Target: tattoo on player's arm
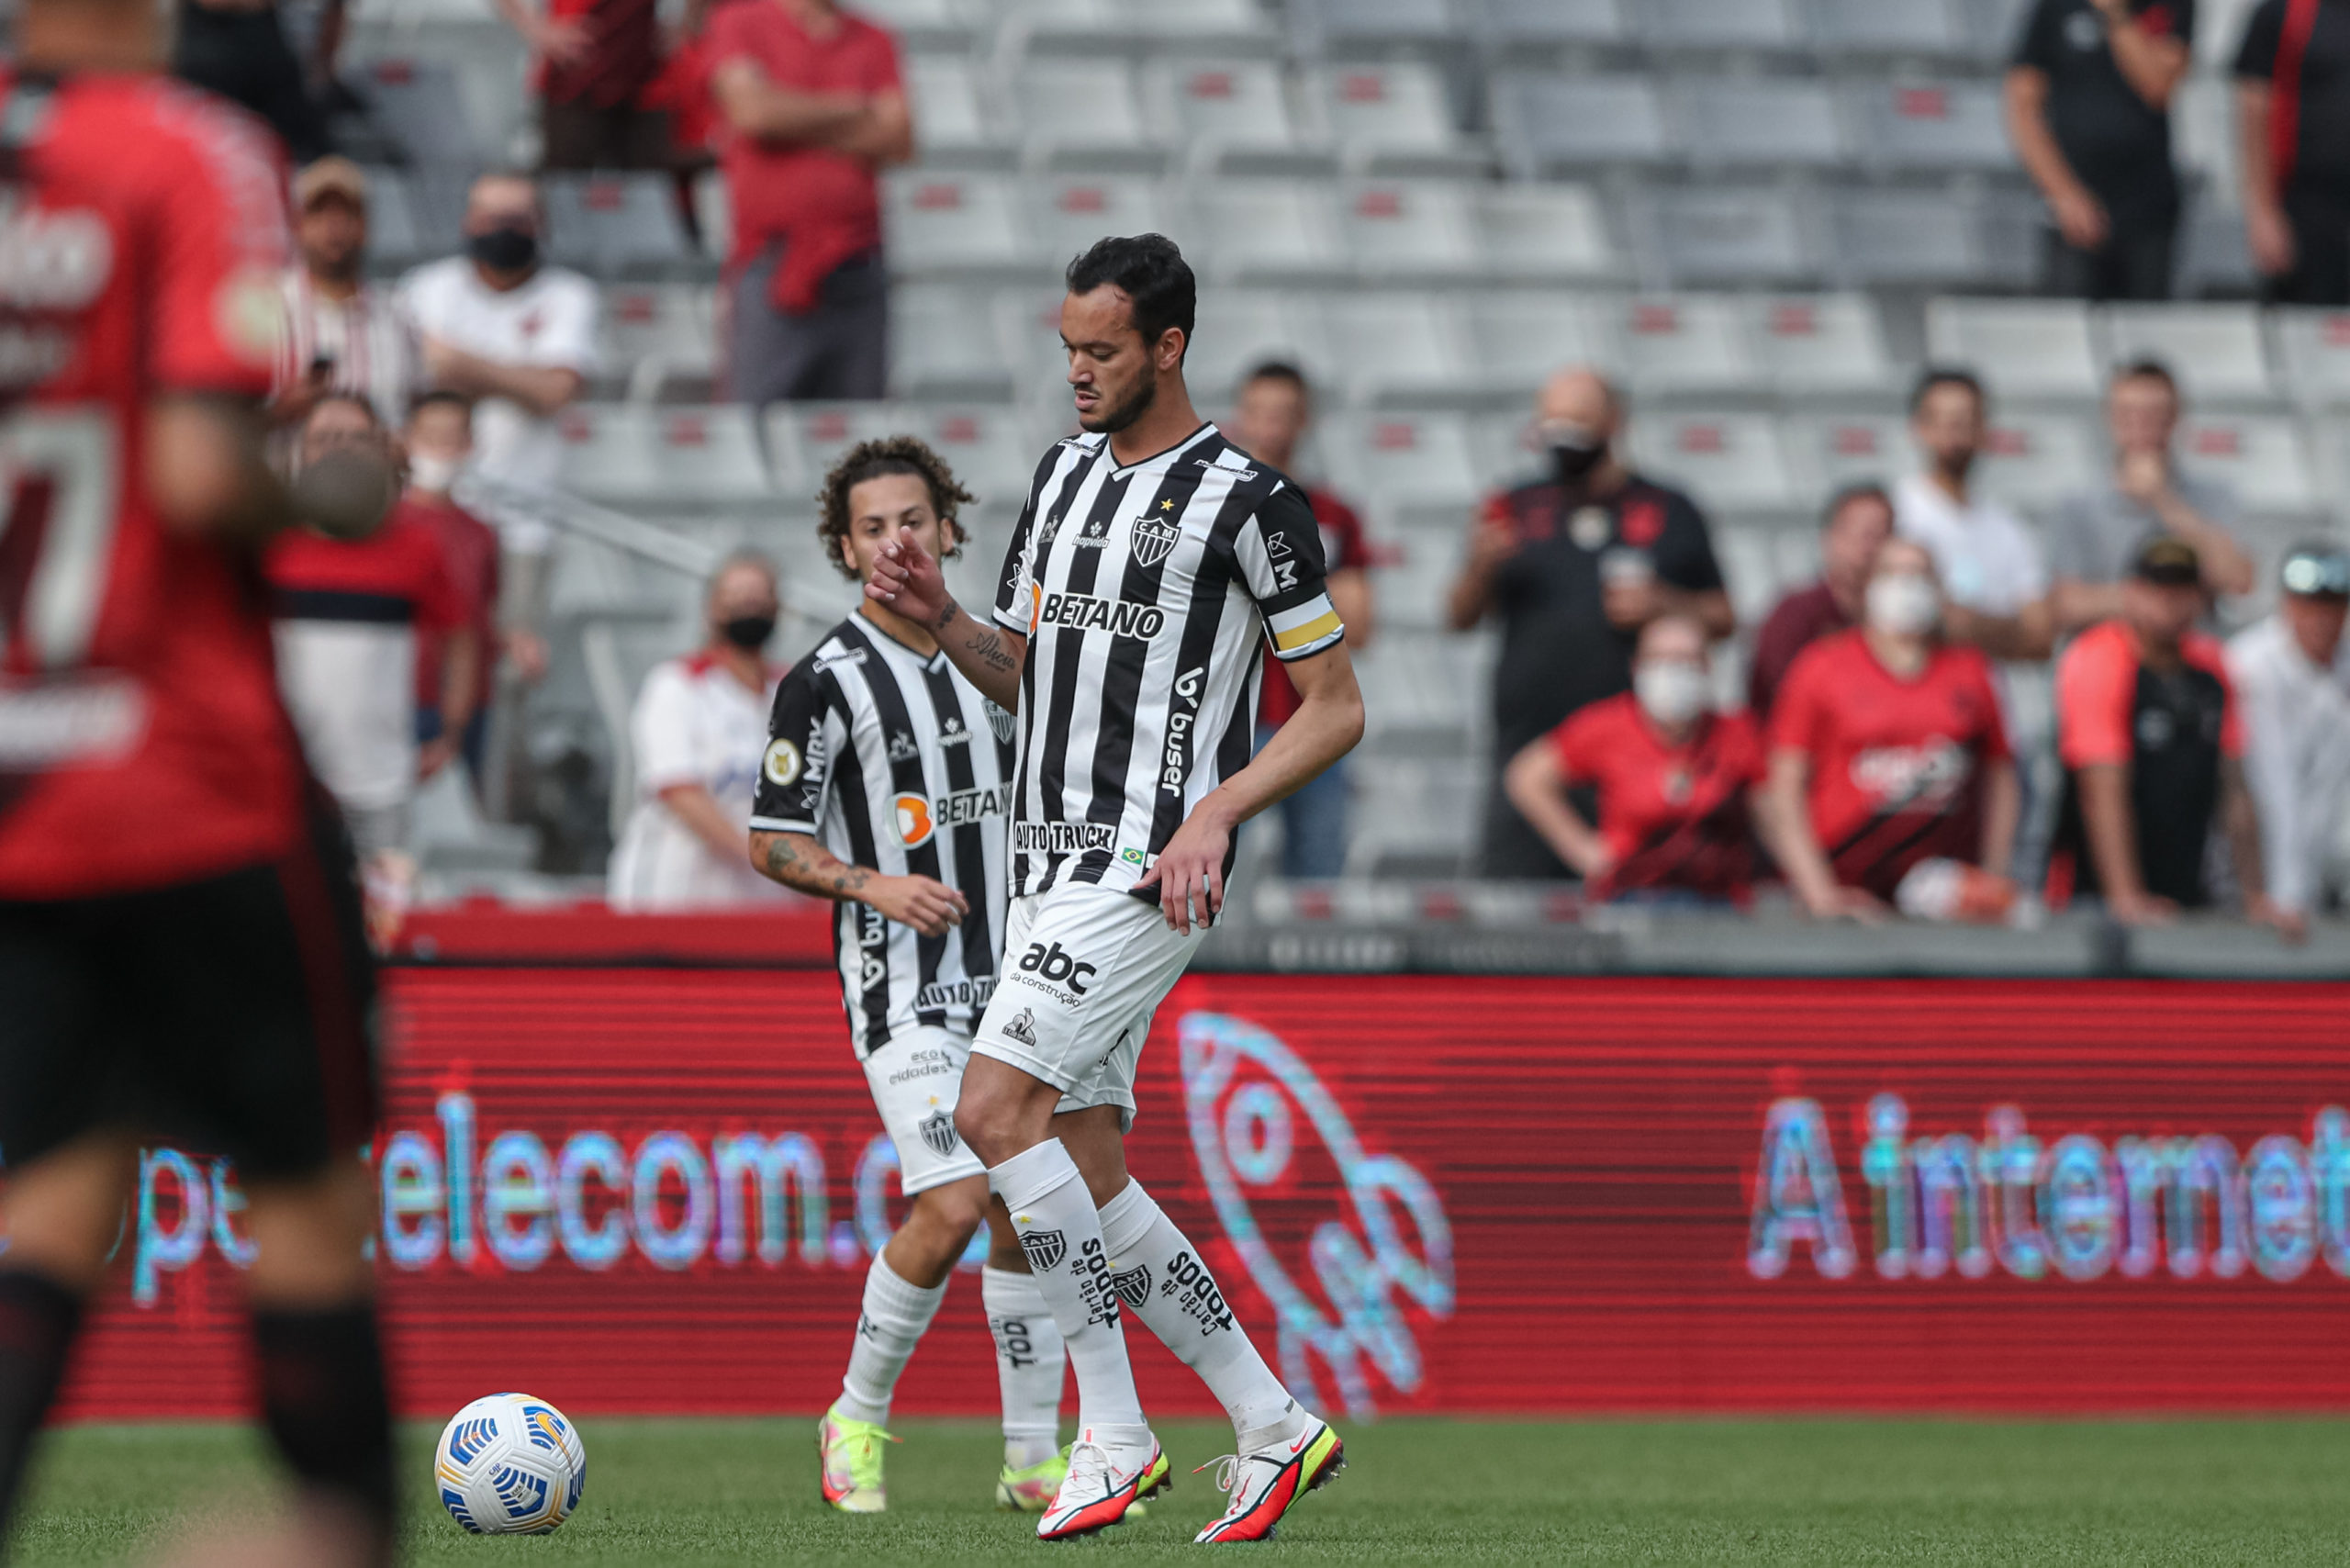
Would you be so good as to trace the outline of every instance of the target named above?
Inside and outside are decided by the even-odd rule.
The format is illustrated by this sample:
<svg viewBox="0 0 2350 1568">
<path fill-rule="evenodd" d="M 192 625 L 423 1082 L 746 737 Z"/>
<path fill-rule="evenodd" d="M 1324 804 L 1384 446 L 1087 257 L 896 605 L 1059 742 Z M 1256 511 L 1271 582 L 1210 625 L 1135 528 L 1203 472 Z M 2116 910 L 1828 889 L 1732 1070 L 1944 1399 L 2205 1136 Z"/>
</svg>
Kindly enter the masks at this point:
<svg viewBox="0 0 2350 1568">
<path fill-rule="evenodd" d="M 956 602 L 951 599 L 946 601 L 935 625 L 935 631 L 944 632 L 958 616 L 959 609 Z"/>
<path fill-rule="evenodd" d="M 843 897 L 855 897 L 861 894 L 870 879 L 872 874 L 868 869 L 859 867 L 847 867 L 834 879 L 832 886 L 834 892 Z"/>
<path fill-rule="evenodd" d="M 821 898 L 851 899 L 859 897 L 872 876 L 867 868 L 845 865 L 813 840 L 800 834 L 776 834 L 766 844 L 763 868 L 773 880 Z"/>
</svg>

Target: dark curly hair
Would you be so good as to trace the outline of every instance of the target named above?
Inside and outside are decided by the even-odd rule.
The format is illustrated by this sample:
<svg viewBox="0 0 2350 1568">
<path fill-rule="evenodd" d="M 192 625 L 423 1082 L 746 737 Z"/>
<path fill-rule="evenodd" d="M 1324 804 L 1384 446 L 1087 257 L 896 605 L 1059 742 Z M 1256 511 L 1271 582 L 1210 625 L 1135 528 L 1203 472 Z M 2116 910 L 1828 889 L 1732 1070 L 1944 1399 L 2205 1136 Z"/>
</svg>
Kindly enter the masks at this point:
<svg viewBox="0 0 2350 1568">
<path fill-rule="evenodd" d="M 975 498 L 959 484 L 947 464 L 924 441 L 907 435 L 865 441 L 849 449 L 830 471 L 817 498 L 820 509 L 819 533 L 829 560 L 845 577 L 856 581 L 858 576 L 846 563 L 843 549 L 850 526 L 849 498 L 854 487 L 872 479 L 899 475 L 916 476 L 924 481 L 932 507 L 953 532 L 953 543 L 942 553 L 947 560 L 959 556 L 966 533 L 958 520 L 959 508 L 975 504 Z"/>
</svg>

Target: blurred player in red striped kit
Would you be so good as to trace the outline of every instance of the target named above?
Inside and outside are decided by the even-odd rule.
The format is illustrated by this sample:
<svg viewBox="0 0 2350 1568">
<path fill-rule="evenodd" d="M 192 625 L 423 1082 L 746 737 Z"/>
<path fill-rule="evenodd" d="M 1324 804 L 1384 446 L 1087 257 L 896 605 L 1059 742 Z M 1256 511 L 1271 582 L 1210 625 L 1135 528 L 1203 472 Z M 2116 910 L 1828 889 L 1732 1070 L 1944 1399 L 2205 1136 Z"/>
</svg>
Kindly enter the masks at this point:
<svg viewBox="0 0 2350 1568">
<path fill-rule="evenodd" d="M 55 1394 L 84 1303 L 100 1286 L 143 1136 L 179 1137 L 233 1157 L 248 1191 L 257 1402 L 302 1491 L 295 1540 L 275 1543 L 287 1561 L 329 1564 L 389 1562 L 393 1507 L 389 1421 L 368 1261 L 373 1183 L 358 1155 L 375 1122 L 369 972 L 350 849 L 339 820 L 310 780 L 277 691 L 255 547 L 297 520 L 349 537 L 375 528 L 393 498 L 388 464 L 354 453 L 312 466 L 290 493 L 265 466 L 259 407 L 270 387 L 286 248 L 283 162 L 257 120 L 159 74 L 166 25 L 153 0 L 19 0 L 14 62 L 0 76 L 0 1150 L 7 1163 L 0 1215 L 0 1519 L 19 1487 L 35 1432 Z"/>
</svg>

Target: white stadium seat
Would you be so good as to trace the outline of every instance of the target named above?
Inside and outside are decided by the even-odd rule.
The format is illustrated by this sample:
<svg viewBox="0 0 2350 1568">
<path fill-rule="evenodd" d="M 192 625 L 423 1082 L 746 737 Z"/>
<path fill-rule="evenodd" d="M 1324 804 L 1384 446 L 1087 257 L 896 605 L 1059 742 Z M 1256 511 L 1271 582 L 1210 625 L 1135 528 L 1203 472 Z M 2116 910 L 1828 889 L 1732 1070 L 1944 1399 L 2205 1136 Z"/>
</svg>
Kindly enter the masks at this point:
<svg viewBox="0 0 2350 1568">
<path fill-rule="evenodd" d="M 1460 520 L 1487 486 L 1475 463 L 1467 420 L 1457 414 L 1371 413 L 1330 418 L 1319 434 L 1325 471 L 1343 477 L 1350 491 L 1382 511 Z"/>
<path fill-rule="evenodd" d="M 1586 185 L 1546 183 L 1539 185 L 1490 185 L 1478 190 L 1487 264 L 1496 277 L 1535 281 L 1610 281 L 1622 275 L 1625 264 L 1609 230 L 1597 193 Z"/>
<path fill-rule="evenodd" d="M 1655 84 L 1647 76 L 1629 74 L 1571 77 L 1501 72 L 1491 79 L 1493 116 L 1505 162 L 1516 178 L 1533 180 L 1559 168 L 1617 164 L 1655 164 L 1666 162 L 1677 152 Z"/>
<path fill-rule="evenodd" d="M 1762 384 L 1762 366 L 1748 334 L 1741 302 L 1729 296 L 1683 295 L 1608 301 L 1607 316 L 1616 349 L 1611 357 L 1621 368 L 1636 396 L 1746 392 Z"/>
<path fill-rule="evenodd" d="M 1818 501 L 1849 486 L 1871 482 L 1889 487 L 1916 465 L 1905 419 L 1892 414 L 1826 414 L 1794 418 L 1782 423 L 1782 439 L 1795 465 L 1797 481 L 1805 492 Z"/>
<path fill-rule="evenodd" d="M 1012 144 L 992 116 L 978 71 L 968 56 L 917 53 L 907 56 L 903 71 L 908 99 L 916 108 L 914 122 L 921 159 L 934 165 L 998 162 L 1009 156 Z"/>
<path fill-rule="evenodd" d="M 920 407 L 901 409 L 902 429 L 928 442 L 946 460 L 961 482 L 990 513 L 1015 516 L 1024 504 L 1027 488 L 1049 442 L 1029 429 L 1013 405 L 959 404 L 942 407 Z"/>
<path fill-rule="evenodd" d="M 1008 84 L 1007 96 L 1017 126 L 1024 164 L 1037 169 L 1062 167 L 1155 170 L 1164 165 L 1166 147 L 1145 119 L 1139 88 L 1130 66 L 1121 60 L 1079 59 L 1033 59 L 1024 63 Z"/>
<path fill-rule="evenodd" d="M 1967 54 L 1972 42 L 1965 0 L 1810 0 L 1813 43 L 1826 54 L 1910 57 Z"/>
<path fill-rule="evenodd" d="M 2350 311 L 2333 308 L 2287 308 L 2271 313 L 2282 373 L 2296 399 L 2313 408 L 2350 406 Z"/>
<path fill-rule="evenodd" d="M 1192 193 L 1191 206 L 1203 243 L 1205 277 L 1214 282 L 1329 282 L 1347 276 L 1354 269 L 1340 239 L 1339 224 L 1328 187 L 1310 182 L 1268 179 L 1226 179 L 1208 183 Z"/>
<path fill-rule="evenodd" d="M 1331 140 L 1349 167 L 1369 172 L 1410 173 L 1477 170 L 1488 162 L 1485 153 L 1460 135 L 1455 126 L 1444 78 L 1432 65 L 1415 62 L 1338 64 L 1308 73 L 1306 91 Z"/>
<path fill-rule="evenodd" d="M 1520 403 L 1553 373 L 1567 366 L 1590 364 L 1616 369 L 1621 361 L 1614 335 L 1601 310 L 1576 296 L 1550 292 L 1483 291 L 1470 302 L 1470 326 L 1482 374 L 1496 395 Z"/>
<path fill-rule="evenodd" d="M 2110 367 L 2149 358 L 2164 364 L 2176 376 L 2191 405 L 2269 403 L 2278 396 L 2259 318 L 2253 307 L 2235 305 L 2109 307 L 2103 317 L 2108 361 Z"/>
<path fill-rule="evenodd" d="M 2086 306 L 2065 301 L 2015 301 L 1943 298 L 1931 302 L 1927 317 L 1929 353 L 1936 363 L 1971 368 L 1986 377 L 1986 387 L 1995 401 L 2009 398 L 2094 400 L 2099 396 L 2101 378 Z"/>
<path fill-rule="evenodd" d="M 368 211 L 368 261 L 377 267 L 403 266 L 446 254 L 444 246 L 427 242 L 425 229 L 412 201 L 408 183 L 402 171 L 384 165 L 366 168 Z"/>
<path fill-rule="evenodd" d="M 1740 184 L 1728 187 L 1654 187 L 1633 201 L 1632 210 L 1675 286 L 1718 285 L 1790 285 L 1808 282 L 1820 274 L 1819 262 L 1808 237 L 1812 226 L 1793 192 Z"/>
<path fill-rule="evenodd" d="M 2177 448 L 2182 466 L 2228 484 L 2244 510 L 2258 513 L 2301 513 L 2315 510 L 2322 504 L 2307 448 L 2297 420 L 2282 416 L 2233 416 L 2197 413 L 2183 423 Z"/>
<path fill-rule="evenodd" d="M 671 379 L 711 381 L 717 373 L 718 355 L 711 295 L 705 287 L 687 285 L 627 285 L 607 286 L 602 292 L 602 359 L 607 370 L 626 379 L 632 398 L 649 401 Z"/>
<path fill-rule="evenodd" d="M 565 447 L 564 486 L 594 500 L 655 510 L 681 507 L 766 504 L 773 495 L 750 411 L 736 405 L 677 409 L 575 404 L 559 417 Z"/>
<path fill-rule="evenodd" d="M 1420 404 L 1457 401 L 1480 387 L 1482 364 L 1472 349 L 1464 324 L 1448 301 L 1426 293 L 1365 293 L 1336 294 L 1322 304 L 1334 377 L 1355 403 L 1406 402 Z"/>
<path fill-rule="evenodd" d="M 980 275 L 1034 272 L 1039 262 L 1019 212 L 1013 182 L 1002 175 L 912 169 L 885 180 L 886 218 L 891 270 L 901 275 Z"/>
<path fill-rule="evenodd" d="M 1994 419 L 1976 474 L 1985 493 L 2022 509 L 2041 513 L 2100 481 L 2102 449 L 2085 420 L 2067 417 L 2036 414 L 2029 418 Z"/>
<path fill-rule="evenodd" d="M 1835 167 L 1852 161 L 1836 106 L 1824 84 L 1788 78 L 1733 78 L 1684 77 L 1671 82 L 1667 95 L 1694 163 L 1705 168 L 1749 168 L 1760 166 Z"/>
<path fill-rule="evenodd" d="M 1886 344 L 1882 321 L 1874 301 L 1861 294 L 1754 298 L 1745 302 L 1750 340 L 1758 345 L 1768 383 L 1783 395 L 1795 397 L 1882 392 L 1892 386 L 1897 373 Z"/>
<path fill-rule="evenodd" d="M 1641 36 L 1651 48 L 1707 50 L 1736 49 L 1774 50 L 1796 49 L 1804 40 L 1803 28 L 1793 0 L 1638 0 L 1630 8 Z"/>
<path fill-rule="evenodd" d="M 1315 57 L 1328 51 L 1349 51 L 1403 44 L 1447 45 L 1456 39 L 1460 24 L 1452 0 L 1288 0 L 1284 7 L 1301 56 Z"/>
<path fill-rule="evenodd" d="M 1010 398 L 1016 391 L 1013 356 L 1007 353 L 989 295 L 960 285 L 907 284 L 893 290 L 890 337 L 891 392 L 898 397 Z"/>
<path fill-rule="evenodd" d="M 1631 32 L 1627 15 L 1639 0 L 1483 0 L 1478 17 L 1483 39 L 1496 55 L 1523 47 L 1546 48 L 1565 45 L 1612 45 L 1629 41 Z"/>
<path fill-rule="evenodd" d="M 861 0 L 857 9 L 903 39 L 951 43 L 966 43 L 985 17 L 987 8 L 981 0 Z"/>
<path fill-rule="evenodd" d="M 683 229 L 674 181 L 659 174 L 548 175 L 542 180 L 554 253 L 605 276 L 628 276 L 672 271 L 692 261 L 696 253 Z"/>
<path fill-rule="evenodd" d="M 1273 50 L 1278 47 L 1278 34 L 1259 0 L 1184 0 L 1179 5 L 1165 4 L 1163 0 L 1124 0 L 1133 28 L 1154 43 L 1181 48 L 1249 44 Z"/>
<path fill-rule="evenodd" d="M 1972 284 L 1984 280 L 1992 270 L 1986 230 L 1978 204 L 1951 191 L 1857 187 L 1832 192 L 1829 197 L 1830 271 L 1839 283 L 1851 286 L 1885 286 L 1910 288 Z"/>
<path fill-rule="evenodd" d="M 1776 602 L 1780 595 L 1778 536 L 1781 530 L 1730 522 L 1715 527 L 1712 538 L 1734 612 L 1742 625 L 1758 625 Z"/>
<path fill-rule="evenodd" d="M 1187 165 L 1195 170 L 1277 167 L 1313 156 L 1292 114 L 1281 64 L 1274 59 L 1162 57 L 1147 62 L 1143 72 L 1144 91 L 1152 109 L 1172 140 L 1188 146 Z"/>
<path fill-rule="evenodd" d="M 2005 134 L 2000 90 L 1996 83 L 1950 79 L 1929 82 L 1865 82 L 1847 89 L 1858 146 L 1866 162 L 1896 172 L 1976 171 L 2006 174 L 2014 170 L 2014 155 Z"/>
<path fill-rule="evenodd" d="M 1483 273 L 1485 261 L 1472 191 L 1460 184 L 1428 181 L 1372 180 L 1348 186 L 1340 198 L 1345 245 L 1364 277 L 1381 281 L 1465 278 Z"/>
<path fill-rule="evenodd" d="M 1023 217 L 1046 263 L 1057 271 L 1105 236 L 1161 232 L 1188 247 L 1190 239 L 1167 201 L 1160 183 L 1146 176 L 1090 174 L 1066 174 L 1032 178 L 1023 184 Z"/>
<path fill-rule="evenodd" d="M 1704 506 L 1720 511 L 1776 513 L 1798 509 L 1797 487 L 1774 419 L 1765 414 L 1718 412 L 1651 412 L 1640 415 L 1631 426 L 1631 449 L 1640 470 L 1689 491 Z"/>
<path fill-rule="evenodd" d="M 1330 359 L 1318 310 L 1313 300 L 1266 290 L 1225 288 L 1204 291 L 1199 300 L 1193 342 L 1187 353 L 1187 384 L 1207 407 L 1222 409 L 1246 374 L 1268 359 L 1279 359 L 1297 363 L 1311 375 L 1326 374 Z"/>
</svg>

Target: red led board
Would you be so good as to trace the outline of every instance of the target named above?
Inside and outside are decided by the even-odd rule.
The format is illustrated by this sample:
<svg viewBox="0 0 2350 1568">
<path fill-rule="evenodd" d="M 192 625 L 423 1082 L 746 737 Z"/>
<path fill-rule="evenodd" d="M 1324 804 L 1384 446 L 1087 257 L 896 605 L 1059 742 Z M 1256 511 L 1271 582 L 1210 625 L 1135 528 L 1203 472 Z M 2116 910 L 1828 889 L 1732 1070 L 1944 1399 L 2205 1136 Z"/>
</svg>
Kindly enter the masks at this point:
<svg viewBox="0 0 2350 1568">
<path fill-rule="evenodd" d="M 1209 1255 L 1242 1318 L 1298 1384 L 1335 1411 L 2344 1409 L 2350 1406 L 2350 988 L 2288 985 L 1192 976 L 1161 1011 L 1145 1061 L 1132 1167 Z M 479 1394 L 519 1386 L 577 1411 L 815 1412 L 836 1388 L 867 1261 L 897 1202 L 892 1170 L 824 973 L 748 969 L 524 968 L 392 971 L 381 1264 L 403 1408 L 437 1417 Z M 69 1416 L 227 1415 L 245 1404 L 232 1257 L 243 1245 L 233 1175 L 192 1154 L 151 1151 L 123 1260 L 71 1386 Z M 901 1410 L 988 1414 L 996 1390 L 973 1274 L 963 1274 L 906 1378 Z M 1147 1403 L 1169 1414 L 1214 1409 L 1188 1372 L 1137 1341 Z"/>
</svg>

